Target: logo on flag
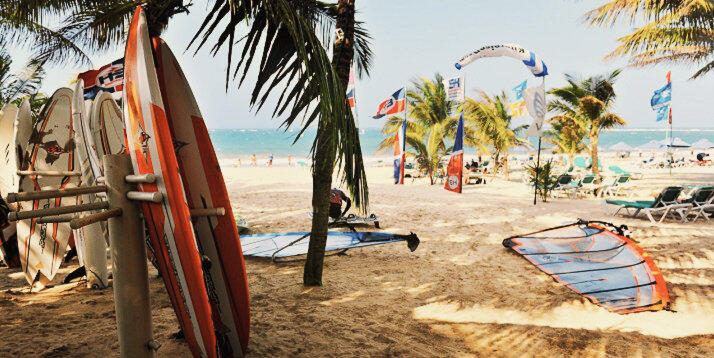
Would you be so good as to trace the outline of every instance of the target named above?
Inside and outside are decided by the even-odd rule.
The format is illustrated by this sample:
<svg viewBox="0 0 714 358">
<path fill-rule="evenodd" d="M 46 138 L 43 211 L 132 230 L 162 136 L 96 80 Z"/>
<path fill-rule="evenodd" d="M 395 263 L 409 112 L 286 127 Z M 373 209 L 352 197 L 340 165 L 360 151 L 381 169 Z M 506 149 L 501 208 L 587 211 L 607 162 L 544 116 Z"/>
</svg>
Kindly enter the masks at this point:
<svg viewBox="0 0 714 358">
<path fill-rule="evenodd" d="M 464 90 L 465 91 L 464 85 L 464 81 L 463 77 L 456 77 L 448 79 L 442 81 L 446 92 L 446 97 L 447 101 L 452 101 L 463 102 L 465 98 Z"/>
<path fill-rule="evenodd" d="M 671 84 L 671 70 L 667 75 L 667 84 L 661 88 L 655 91 L 651 99 L 651 105 L 652 109 L 656 112 L 656 121 L 660 121 L 664 120 L 668 118 L 671 122 L 671 112 L 669 107 L 671 103 L 671 93 L 672 89 Z"/>
<path fill-rule="evenodd" d="M 379 105 L 377 113 L 372 118 L 377 119 L 384 117 L 386 115 L 395 114 L 404 111 L 406 103 L 405 96 L 405 87 L 393 93 L 390 98 L 384 101 Z"/>
<path fill-rule="evenodd" d="M 516 100 L 519 100 L 523 98 L 522 92 L 526 89 L 527 84 L 527 80 L 524 80 L 522 83 L 513 88 L 514 93 L 515 91 L 516 96 Z"/>
<path fill-rule="evenodd" d="M 394 176 L 395 184 L 404 184 L 404 171 L 406 148 L 405 135 L 406 137 L 406 119 L 400 127 L 398 132 L 394 138 Z"/>
<path fill-rule="evenodd" d="M 463 163 L 463 148 L 464 126 L 463 113 L 462 113 L 458 122 L 452 153 L 447 168 L 447 178 L 444 189 L 458 193 L 462 193 Z"/>
<path fill-rule="evenodd" d="M 116 100 L 121 99 L 121 91 L 123 90 L 124 78 L 124 59 L 121 58 L 96 70 L 92 70 L 81 73 L 76 77 L 83 80 L 85 88 L 84 89 L 84 99 L 94 99 L 100 90 L 101 91 L 112 93 L 112 97 Z"/>
</svg>

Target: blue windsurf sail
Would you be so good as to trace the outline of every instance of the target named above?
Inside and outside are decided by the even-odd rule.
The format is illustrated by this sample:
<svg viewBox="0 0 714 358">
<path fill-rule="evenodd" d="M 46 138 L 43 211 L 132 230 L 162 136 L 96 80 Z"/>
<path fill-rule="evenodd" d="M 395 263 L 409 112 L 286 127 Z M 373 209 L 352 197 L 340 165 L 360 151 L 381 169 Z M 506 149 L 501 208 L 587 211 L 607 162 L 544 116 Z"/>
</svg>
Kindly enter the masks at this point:
<svg viewBox="0 0 714 358">
<path fill-rule="evenodd" d="M 310 232 L 289 232 L 285 233 L 269 233 L 245 235 L 239 236 L 244 256 L 248 256 L 272 258 L 279 258 L 303 255 L 307 254 L 308 249 Z M 403 235 L 375 232 L 348 232 L 330 231 L 327 237 L 326 252 L 343 251 L 353 248 L 406 241 L 408 247 L 412 252 L 419 246 L 419 240 L 416 234 Z"/>
<path fill-rule="evenodd" d="M 617 227 L 611 224 L 599 222 L 580 221 L 575 223 L 528 234 L 511 237 L 504 240 L 502 245 L 511 249 L 554 279 L 592 302 L 602 306 L 613 312 L 621 314 L 669 309 L 670 301 L 664 278 L 651 257 L 631 239 L 625 235 L 624 227 Z"/>
</svg>

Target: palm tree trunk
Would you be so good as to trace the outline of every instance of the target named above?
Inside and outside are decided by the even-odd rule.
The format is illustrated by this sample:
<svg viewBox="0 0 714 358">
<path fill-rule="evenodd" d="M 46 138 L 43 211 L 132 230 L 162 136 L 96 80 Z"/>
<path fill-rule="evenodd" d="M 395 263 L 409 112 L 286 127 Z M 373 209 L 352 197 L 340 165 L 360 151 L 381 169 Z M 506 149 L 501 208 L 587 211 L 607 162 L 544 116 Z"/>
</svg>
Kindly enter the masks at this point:
<svg viewBox="0 0 714 358">
<path fill-rule="evenodd" d="M 591 167 L 592 165 L 592 174 L 598 175 L 599 174 L 598 155 L 598 148 L 599 136 L 596 134 L 590 136 L 590 153 L 592 162 Z"/>
<path fill-rule="evenodd" d="M 505 178 L 507 181 L 511 179 L 509 177 L 508 158 L 508 152 L 507 149 L 504 153 L 504 160 L 503 162 L 504 164 Z"/>
<path fill-rule="evenodd" d="M 329 197 L 336 156 L 336 148 L 331 137 L 332 129 L 330 124 L 321 121 L 318 126 L 313 168 L 313 195 L 312 202 L 314 215 L 313 217 L 308 252 L 304 268 L 303 282 L 305 286 L 321 286 L 328 225 Z M 346 91 L 351 63 L 353 58 L 354 26 L 354 17 L 355 11 L 354 0 L 339 0 L 336 27 L 339 36 L 335 37 L 332 65 L 340 79 L 344 91 Z M 351 115 L 344 120 L 352 120 Z"/>
</svg>

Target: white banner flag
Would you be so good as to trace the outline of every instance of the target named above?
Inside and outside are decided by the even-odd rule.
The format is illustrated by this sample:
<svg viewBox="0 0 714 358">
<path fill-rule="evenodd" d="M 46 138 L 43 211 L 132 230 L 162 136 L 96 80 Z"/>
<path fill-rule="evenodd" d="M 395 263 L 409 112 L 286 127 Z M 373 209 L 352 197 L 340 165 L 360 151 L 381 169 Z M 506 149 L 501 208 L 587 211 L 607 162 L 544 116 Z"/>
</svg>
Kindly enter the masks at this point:
<svg viewBox="0 0 714 358">
<path fill-rule="evenodd" d="M 464 80 L 462 76 L 452 78 L 443 80 L 443 84 L 446 92 L 446 100 L 451 101 L 463 102 L 465 98 Z"/>
<path fill-rule="evenodd" d="M 526 89 L 523 93 L 523 97 L 525 101 L 527 110 L 529 114 L 533 119 L 533 121 L 529 127 L 526 135 L 530 137 L 537 137 L 541 136 L 546 109 L 545 90 L 543 83 L 539 86 Z"/>
</svg>

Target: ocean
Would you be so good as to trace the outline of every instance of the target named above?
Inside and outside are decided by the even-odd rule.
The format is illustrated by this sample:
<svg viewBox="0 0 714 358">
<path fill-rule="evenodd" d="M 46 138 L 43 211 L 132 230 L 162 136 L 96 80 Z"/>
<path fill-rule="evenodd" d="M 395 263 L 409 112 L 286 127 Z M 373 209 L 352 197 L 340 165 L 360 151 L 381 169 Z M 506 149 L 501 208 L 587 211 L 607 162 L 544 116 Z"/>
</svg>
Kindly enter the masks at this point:
<svg viewBox="0 0 714 358">
<path fill-rule="evenodd" d="M 260 159 L 272 154 L 278 157 L 285 157 L 289 155 L 299 160 L 308 156 L 315 134 L 315 130 L 309 130 L 297 142 L 293 144 L 297 131 L 286 131 L 279 129 L 213 129 L 209 132 L 218 156 L 222 158 L 248 157 L 255 153 Z M 666 135 L 666 130 L 646 129 L 635 129 L 629 130 L 619 129 L 603 132 L 600 137 L 600 150 L 607 150 L 609 146 L 622 142 L 634 147 L 644 144 L 653 140 L 663 140 Z M 380 156 L 389 156 L 389 153 L 376 154 L 377 145 L 385 138 L 379 129 L 364 129 L 360 137 L 363 155 L 367 157 Z M 686 130 L 673 130 L 673 136 L 691 144 L 696 141 L 705 138 L 714 142 L 714 129 L 690 129 Z M 465 151 L 470 152 L 468 146 Z M 476 151 L 472 147 L 471 151 Z"/>
</svg>

